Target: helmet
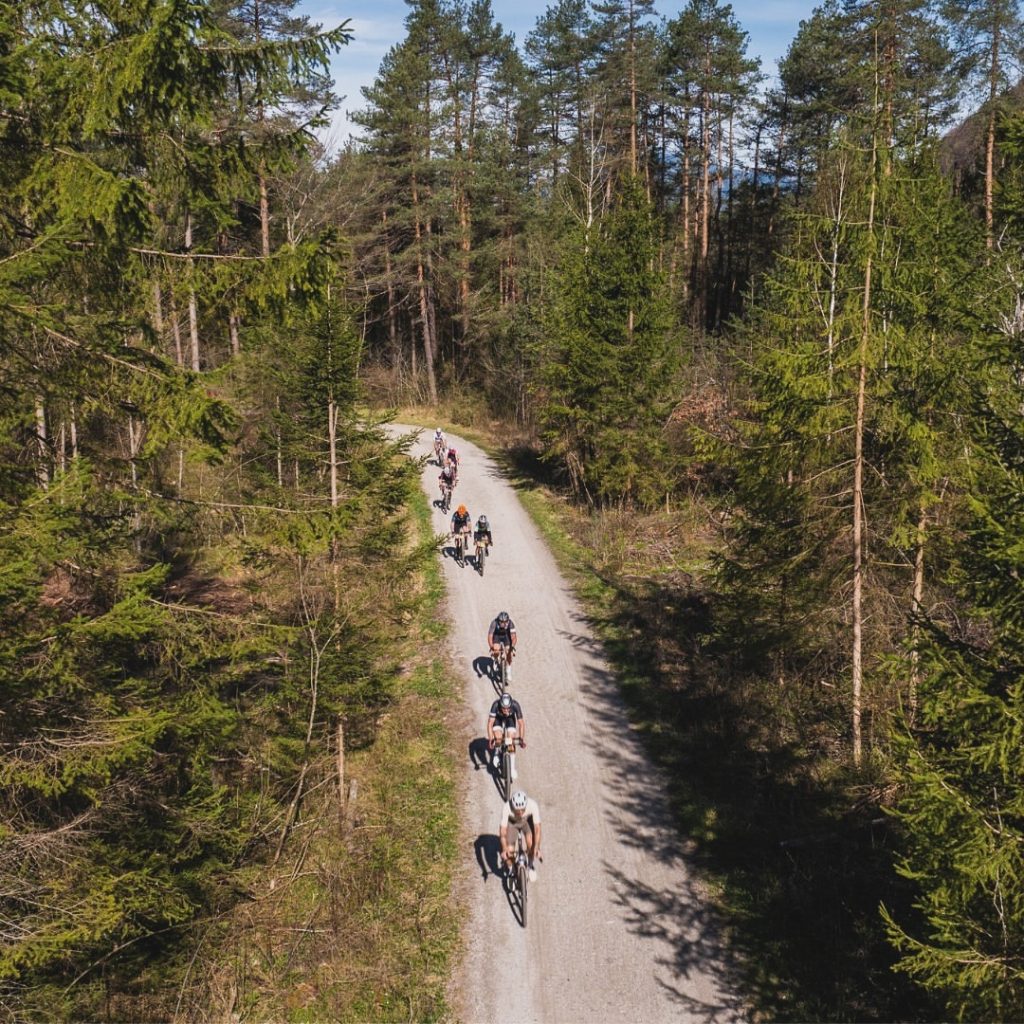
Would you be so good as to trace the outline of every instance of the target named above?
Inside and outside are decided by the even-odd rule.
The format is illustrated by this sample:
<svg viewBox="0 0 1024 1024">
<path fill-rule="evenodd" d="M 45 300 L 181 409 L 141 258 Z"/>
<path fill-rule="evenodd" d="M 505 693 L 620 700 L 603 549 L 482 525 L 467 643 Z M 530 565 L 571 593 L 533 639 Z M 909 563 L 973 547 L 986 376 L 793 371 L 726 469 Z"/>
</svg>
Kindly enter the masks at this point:
<svg viewBox="0 0 1024 1024">
<path fill-rule="evenodd" d="M 501 611 L 497 617 L 498 622 L 504 624 L 508 622 L 510 618 L 508 611 Z"/>
<path fill-rule="evenodd" d="M 518 790 L 512 794 L 510 801 L 511 807 L 517 811 L 525 811 L 527 804 L 527 796 L 523 790 Z"/>
<path fill-rule="evenodd" d="M 467 509 L 464 504 L 460 504 L 457 509 L 457 514 L 458 514 L 463 516 L 467 514 Z"/>
<path fill-rule="evenodd" d="M 438 437 L 442 435 L 442 429 L 441 427 L 437 427 L 436 429 L 435 427 L 435 433 Z"/>
<path fill-rule="evenodd" d="M 512 699 L 509 693 L 506 692 L 501 695 L 500 702 L 501 708 L 507 710 L 511 708 L 512 704 Z"/>
<path fill-rule="evenodd" d="M 486 529 L 490 526 L 486 515 L 480 515 L 478 520 L 478 524 L 481 528 Z"/>
<path fill-rule="evenodd" d="M 450 445 L 448 453 L 450 455 L 457 455 L 457 451 L 455 447 Z"/>
</svg>

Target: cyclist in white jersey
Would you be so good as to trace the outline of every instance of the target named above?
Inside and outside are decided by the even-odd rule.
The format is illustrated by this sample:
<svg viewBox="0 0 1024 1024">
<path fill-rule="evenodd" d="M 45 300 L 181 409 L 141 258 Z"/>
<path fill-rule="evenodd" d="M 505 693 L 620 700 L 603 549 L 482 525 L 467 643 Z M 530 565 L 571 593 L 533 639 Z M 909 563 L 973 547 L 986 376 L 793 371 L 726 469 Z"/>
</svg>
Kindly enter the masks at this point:
<svg viewBox="0 0 1024 1024">
<path fill-rule="evenodd" d="M 523 833 L 529 860 L 530 881 L 536 880 L 536 861 L 540 860 L 541 832 L 541 820 L 539 807 L 536 801 L 529 797 L 521 790 L 516 790 L 510 799 L 504 803 L 499 831 L 502 858 L 511 866 L 515 855 L 515 837 L 511 835 L 513 830 Z"/>
</svg>

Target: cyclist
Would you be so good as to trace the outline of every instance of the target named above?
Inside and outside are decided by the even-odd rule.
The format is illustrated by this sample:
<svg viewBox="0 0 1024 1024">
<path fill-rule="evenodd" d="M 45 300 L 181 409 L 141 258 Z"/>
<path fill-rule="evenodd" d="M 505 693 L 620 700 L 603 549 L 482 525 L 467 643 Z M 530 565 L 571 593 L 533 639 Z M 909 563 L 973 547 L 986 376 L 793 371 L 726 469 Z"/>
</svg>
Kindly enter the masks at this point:
<svg viewBox="0 0 1024 1024">
<path fill-rule="evenodd" d="M 460 459 L 456 449 L 454 446 L 450 446 L 447 453 L 446 462 L 448 465 L 452 466 L 457 476 L 460 465 Z"/>
<path fill-rule="evenodd" d="M 447 441 L 443 433 L 442 428 L 436 427 L 433 441 L 433 447 L 436 458 L 440 461 L 448 446 Z"/>
<path fill-rule="evenodd" d="M 493 538 L 490 525 L 486 515 L 481 515 L 478 519 L 475 527 L 474 538 L 474 543 L 484 542 L 488 547 L 493 546 Z"/>
<path fill-rule="evenodd" d="M 457 483 L 457 475 L 455 469 L 451 466 L 446 464 L 442 469 L 438 479 L 441 491 L 442 500 L 446 489 L 454 490 Z"/>
<path fill-rule="evenodd" d="M 507 675 L 510 681 L 512 661 L 517 640 L 516 628 L 507 611 L 501 611 L 490 625 L 487 640 L 489 649 L 496 663 L 501 655 L 501 645 L 505 646 L 505 656 L 508 668 Z"/>
<path fill-rule="evenodd" d="M 471 517 L 465 505 L 461 503 L 453 514 L 451 522 L 451 533 L 454 539 L 461 535 L 464 537 L 463 544 L 464 553 L 468 548 L 472 528 Z"/>
<path fill-rule="evenodd" d="M 540 859 L 541 833 L 541 818 L 538 803 L 520 790 L 516 790 L 504 804 L 499 831 L 502 858 L 511 867 L 515 854 L 515 840 L 510 838 L 510 832 L 514 830 L 524 834 L 529 864 L 529 881 L 536 881 L 536 861 Z"/>
<path fill-rule="evenodd" d="M 525 749 L 525 723 L 521 705 L 506 692 L 493 702 L 490 709 L 486 729 L 489 749 L 493 750 L 492 763 L 495 769 L 500 767 L 500 750 L 504 739 L 511 738 L 514 746 L 516 739 L 521 748 Z M 512 780 L 517 779 L 514 753 L 512 759 Z"/>
</svg>

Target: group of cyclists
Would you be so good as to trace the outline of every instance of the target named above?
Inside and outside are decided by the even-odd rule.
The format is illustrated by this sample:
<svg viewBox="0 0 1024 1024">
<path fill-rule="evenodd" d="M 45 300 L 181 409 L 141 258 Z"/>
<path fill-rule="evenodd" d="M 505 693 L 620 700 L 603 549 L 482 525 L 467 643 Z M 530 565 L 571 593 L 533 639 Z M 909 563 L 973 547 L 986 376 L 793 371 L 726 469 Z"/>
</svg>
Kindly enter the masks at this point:
<svg viewBox="0 0 1024 1024">
<path fill-rule="evenodd" d="M 499 833 L 502 861 L 511 868 L 515 857 L 517 833 L 523 836 L 529 862 L 530 881 L 536 880 L 536 864 L 540 859 L 541 831 L 541 817 L 538 803 L 521 789 L 516 789 L 503 804 Z M 486 733 L 492 766 L 497 770 L 500 765 L 500 751 L 507 740 L 522 749 L 526 749 L 525 722 L 521 705 L 506 690 L 491 704 L 486 725 Z M 507 611 L 501 611 L 490 624 L 487 637 L 488 649 L 496 666 L 504 658 L 507 682 L 511 682 L 512 665 L 518 637 L 515 624 Z M 434 452 L 442 465 L 439 481 L 444 509 L 445 493 L 453 491 L 458 482 L 460 458 L 456 448 L 449 445 L 442 430 L 438 426 L 433 441 Z M 467 546 L 471 535 L 474 543 L 483 541 L 489 546 L 493 545 L 491 526 L 485 514 L 480 516 L 474 528 L 466 504 L 460 504 L 452 516 L 451 531 L 453 536 L 464 535 Z M 512 758 L 512 779 L 516 780 L 518 774 L 513 753 Z"/>
<path fill-rule="evenodd" d="M 462 552 L 468 551 L 471 544 L 485 546 L 488 550 L 494 543 L 490 524 L 486 515 L 481 515 L 474 526 L 469 512 L 465 504 L 460 504 L 452 515 L 450 529 L 453 539 L 462 541 Z M 454 446 L 449 445 L 440 427 L 435 430 L 433 442 L 434 452 L 441 466 L 441 472 L 438 478 L 441 492 L 441 510 L 446 510 L 452 493 L 457 485 L 460 462 L 458 451 Z"/>
</svg>

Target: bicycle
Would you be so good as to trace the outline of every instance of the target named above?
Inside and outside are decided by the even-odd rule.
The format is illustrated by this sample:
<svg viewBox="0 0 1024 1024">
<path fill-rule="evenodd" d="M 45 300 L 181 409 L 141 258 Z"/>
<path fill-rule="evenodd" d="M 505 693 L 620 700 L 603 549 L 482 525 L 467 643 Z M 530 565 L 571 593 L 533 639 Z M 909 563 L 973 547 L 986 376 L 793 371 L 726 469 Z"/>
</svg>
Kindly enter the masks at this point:
<svg viewBox="0 0 1024 1024">
<path fill-rule="evenodd" d="M 447 485 L 442 485 L 441 510 L 444 514 L 449 511 L 452 497 L 452 487 Z"/>
<path fill-rule="evenodd" d="M 475 542 L 475 564 L 478 572 L 482 577 L 484 573 L 485 562 L 488 550 L 488 545 L 486 541 L 478 538 Z"/>
<path fill-rule="evenodd" d="M 520 912 L 520 923 L 524 929 L 527 925 L 527 906 L 529 875 L 529 859 L 527 854 L 526 843 L 523 831 L 517 829 L 517 836 L 514 857 L 511 867 L 507 869 L 507 876 L 510 887 L 510 893 L 513 898 L 518 900 Z"/>
<path fill-rule="evenodd" d="M 461 531 L 454 535 L 454 539 L 456 559 L 459 565 L 464 565 L 467 549 L 467 540 L 465 532 Z"/>
<path fill-rule="evenodd" d="M 508 688 L 511 677 L 511 670 L 509 652 L 514 653 L 515 647 L 508 648 L 505 643 L 499 643 L 499 653 L 496 659 L 492 652 L 492 660 L 497 662 L 497 681 L 499 684 L 500 693 L 504 693 Z"/>
<path fill-rule="evenodd" d="M 444 460 L 445 444 L 440 440 L 435 438 L 433 446 L 436 460 L 439 467 L 443 468 Z"/>
<path fill-rule="evenodd" d="M 511 798 L 513 779 L 513 759 L 516 749 L 517 739 L 515 735 L 510 735 L 508 730 L 504 730 L 501 742 L 501 757 L 499 771 L 499 786 L 503 800 L 507 800 Z"/>
</svg>

